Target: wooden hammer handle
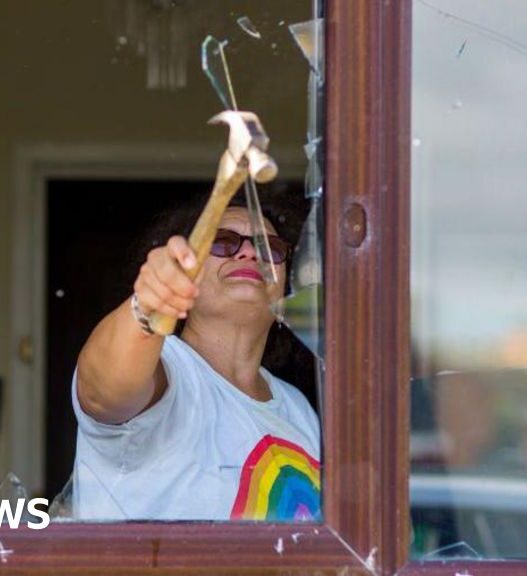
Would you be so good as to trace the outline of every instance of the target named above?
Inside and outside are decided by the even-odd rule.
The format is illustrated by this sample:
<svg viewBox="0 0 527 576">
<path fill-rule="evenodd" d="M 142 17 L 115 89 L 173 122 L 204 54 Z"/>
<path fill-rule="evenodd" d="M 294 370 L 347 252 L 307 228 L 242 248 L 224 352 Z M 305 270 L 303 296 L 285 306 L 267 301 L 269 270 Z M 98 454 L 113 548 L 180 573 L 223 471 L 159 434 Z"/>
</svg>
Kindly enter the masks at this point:
<svg viewBox="0 0 527 576">
<path fill-rule="evenodd" d="M 197 264 L 191 269 L 184 271 L 192 281 L 197 277 L 209 253 L 223 215 L 230 201 L 247 177 L 247 170 L 245 166 L 238 166 L 228 179 L 223 178 L 222 174 L 230 172 L 226 168 L 234 161 L 228 152 L 225 152 L 221 160 L 218 172 L 219 176 L 207 203 L 193 229 L 188 241 L 189 245 L 196 255 Z M 173 333 L 178 319 L 155 312 L 152 312 L 149 317 L 150 328 L 156 333 L 165 336 Z"/>
</svg>

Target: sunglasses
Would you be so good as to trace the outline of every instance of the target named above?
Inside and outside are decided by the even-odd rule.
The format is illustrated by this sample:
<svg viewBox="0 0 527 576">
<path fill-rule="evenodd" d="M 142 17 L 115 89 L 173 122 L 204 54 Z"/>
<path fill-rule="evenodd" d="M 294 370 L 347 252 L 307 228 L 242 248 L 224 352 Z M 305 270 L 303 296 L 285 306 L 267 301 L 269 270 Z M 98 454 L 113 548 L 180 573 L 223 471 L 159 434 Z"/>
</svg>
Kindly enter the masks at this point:
<svg viewBox="0 0 527 576">
<path fill-rule="evenodd" d="M 226 258 L 231 257 L 237 254 L 245 240 L 249 240 L 254 246 L 254 241 L 252 236 L 244 236 L 232 230 L 219 228 L 217 232 L 215 239 L 212 245 L 210 253 L 214 256 L 222 258 Z M 271 253 L 271 257 L 274 264 L 281 264 L 288 258 L 290 250 L 290 244 L 278 236 L 274 235 L 267 235 Z"/>
</svg>

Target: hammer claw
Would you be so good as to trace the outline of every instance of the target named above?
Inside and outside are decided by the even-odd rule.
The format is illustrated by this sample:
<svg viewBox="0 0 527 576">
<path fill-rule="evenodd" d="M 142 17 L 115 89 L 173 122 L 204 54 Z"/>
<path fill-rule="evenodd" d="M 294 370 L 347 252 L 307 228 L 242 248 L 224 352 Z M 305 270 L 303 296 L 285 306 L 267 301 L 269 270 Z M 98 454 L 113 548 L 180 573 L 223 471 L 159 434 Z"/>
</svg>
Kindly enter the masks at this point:
<svg viewBox="0 0 527 576">
<path fill-rule="evenodd" d="M 266 152 L 270 141 L 256 114 L 249 112 L 225 111 L 208 120 L 210 124 L 225 123 L 230 127 L 228 148 L 221 158 L 213 191 L 189 238 L 189 243 L 197 256 L 198 264 L 187 274 L 194 280 L 208 255 L 222 217 L 231 199 L 249 175 L 257 182 L 268 182 L 276 176 L 278 169 L 273 159 Z M 150 315 L 149 320 L 152 330 L 161 335 L 168 335 L 174 331 L 176 320 L 155 312 Z"/>
</svg>

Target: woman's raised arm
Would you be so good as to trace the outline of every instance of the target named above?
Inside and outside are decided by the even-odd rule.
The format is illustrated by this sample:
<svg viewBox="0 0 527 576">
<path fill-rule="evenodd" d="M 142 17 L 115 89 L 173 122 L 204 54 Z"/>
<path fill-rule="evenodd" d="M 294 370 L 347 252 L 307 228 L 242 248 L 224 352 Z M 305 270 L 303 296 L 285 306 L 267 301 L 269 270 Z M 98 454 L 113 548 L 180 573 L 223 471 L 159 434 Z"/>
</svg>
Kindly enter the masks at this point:
<svg viewBox="0 0 527 576">
<path fill-rule="evenodd" d="M 184 269 L 191 269 L 195 264 L 195 257 L 183 236 L 173 236 L 165 246 L 153 249 L 142 266 L 134 285 L 135 297 L 135 315 L 132 304 L 132 296 L 108 315 L 96 326 L 79 355 L 77 371 L 77 392 L 80 404 L 84 411 L 100 422 L 113 424 L 125 422 L 156 402 L 163 394 L 167 384 L 165 372 L 160 361 L 160 356 L 164 338 L 155 334 L 149 334 L 135 317 L 142 313 L 146 316 L 155 310 L 175 318 L 185 318 L 198 293 L 197 285 L 186 276 Z"/>
</svg>

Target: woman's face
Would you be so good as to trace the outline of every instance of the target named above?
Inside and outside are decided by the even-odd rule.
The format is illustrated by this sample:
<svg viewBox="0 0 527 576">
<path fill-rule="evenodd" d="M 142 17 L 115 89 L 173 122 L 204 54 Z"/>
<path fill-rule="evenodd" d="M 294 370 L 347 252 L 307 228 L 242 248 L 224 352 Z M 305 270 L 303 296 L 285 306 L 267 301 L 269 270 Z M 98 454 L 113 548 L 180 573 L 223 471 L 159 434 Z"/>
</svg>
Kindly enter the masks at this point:
<svg viewBox="0 0 527 576">
<path fill-rule="evenodd" d="M 225 258 L 210 255 L 205 262 L 203 268 L 203 276 L 200 282 L 200 294 L 197 298 L 195 308 L 204 313 L 222 313 L 231 314 L 233 310 L 232 305 L 248 314 L 261 315 L 268 315 L 271 320 L 272 315 L 269 309 L 269 305 L 283 296 L 285 287 L 286 267 L 285 262 L 276 266 L 278 277 L 278 284 L 267 285 L 263 278 L 257 261 L 255 249 L 250 241 L 245 240 L 237 253 L 233 256 Z M 232 230 L 244 236 L 251 236 L 251 228 L 247 209 L 242 207 L 232 207 L 227 209 L 220 224 L 220 228 Z M 276 235 L 276 231 L 269 221 L 264 219 L 266 230 L 269 234 Z"/>
</svg>

